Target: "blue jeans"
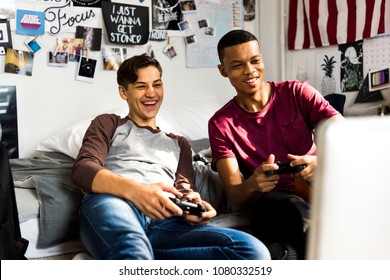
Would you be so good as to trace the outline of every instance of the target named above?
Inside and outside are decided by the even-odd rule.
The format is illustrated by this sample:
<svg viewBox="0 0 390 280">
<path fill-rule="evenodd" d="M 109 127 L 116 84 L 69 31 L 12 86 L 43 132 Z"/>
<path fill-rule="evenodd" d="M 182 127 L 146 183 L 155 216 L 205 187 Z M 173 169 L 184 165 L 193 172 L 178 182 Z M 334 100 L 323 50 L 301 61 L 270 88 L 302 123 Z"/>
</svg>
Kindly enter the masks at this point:
<svg viewBox="0 0 390 280">
<path fill-rule="evenodd" d="M 172 260 L 177 259 L 184 260 L 193 259 L 197 260 L 212 259 L 217 260 L 230 259 L 241 260 L 250 259 L 255 260 L 270 259 L 269 251 L 258 239 L 244 232 L 233 229 L 216 227 L 208 225 L 190 225 L 180 216 L 176 216 L 160 221 L 154 221 L 143 214 L 130 202 L 111 195 L 97 194 L 85 194 L 80 212 L 80 237 L 85 247 L 95 259 L 131 259 L 146 260 L 159 259 Z"/>
</svg>

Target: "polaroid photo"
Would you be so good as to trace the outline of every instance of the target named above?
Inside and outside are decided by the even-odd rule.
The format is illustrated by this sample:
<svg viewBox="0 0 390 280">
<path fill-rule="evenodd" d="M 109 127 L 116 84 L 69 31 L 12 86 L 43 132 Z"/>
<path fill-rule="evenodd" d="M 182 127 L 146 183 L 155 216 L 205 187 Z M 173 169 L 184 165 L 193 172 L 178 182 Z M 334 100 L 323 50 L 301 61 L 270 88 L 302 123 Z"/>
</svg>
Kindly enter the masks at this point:
<svg viewBox="0 0 390 280">
<path fill-rule="evenodd" d="M 187 13 L 191 13 L 196 12 L 196 7 L 195 0 L 183 0 L 185 1 L 180 1 L 180 8 L 183 14 Z"/>
<path fill-rule="evenodd" d="M 62 67 L 64 67 L 68 65 L 68 59 L 69 55 L 68 52 L 62 51 L 55 51 L 57 52 L 50 51 L 48 55 L 49 55 L 49 66 Z"/>
<path fill-rule="evenodd" d="M 202 19 L 198 21 L 199 28 L 204 28 L 209 26 L 208 21 L 207 19 Z"/>
<path fill-rule="evenodd" d="M 184 31 L 190 28 L 191 27 L 189 22 L 187 20 L 185 21 L 179 22 L 178 25 L 180 31 Z"/>
<path fill-rule="evenodd" d="M 169 45 L 165 47 L 163 51 L 163 53 L 167 55 L 170 59 L 175 58 L 173 57 L 177 56 L 176 50 L 175 50 L 173 46 Z"/>
<path fill-rule="evenodd" d="M 86 57 L 80 57 L 76 80 L 92 83 L 94 78 L 97 62 L 97 60 L 89 58 L 88 60 Z"/>
<path fill-rule="evenodd" d="M 192 44 L 196 42 L 196 37 L 195 35 L 192 35 L 184 37 L 185 41 L 186 44 L 188 45 Z"/>
<path fill-rule="evenodd" d="M 211 36 L 215 36 L 216 33 L 214 28 L 212 27 L 206 27 L 205 30 L 205 35 Z"/>
<path fill-rule="evenodd" d="M 25 43 L 30 50 L 34 53 L 38 52 L 41 48 L 40 44 L 37 41 L 35 36 L 32 36 L 28 38 L 25 42 Z"/>
</svg>

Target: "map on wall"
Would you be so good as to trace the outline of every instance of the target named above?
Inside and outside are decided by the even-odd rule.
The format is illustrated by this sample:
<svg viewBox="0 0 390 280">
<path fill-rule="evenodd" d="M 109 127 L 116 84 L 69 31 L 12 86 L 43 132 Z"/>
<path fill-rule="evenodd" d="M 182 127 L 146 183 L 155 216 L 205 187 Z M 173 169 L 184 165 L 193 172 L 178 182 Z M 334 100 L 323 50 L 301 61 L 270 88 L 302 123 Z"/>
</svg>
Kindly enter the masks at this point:
<svg viewBox="0 0 390 280">
<path fill-rule="evenodd" d="M 243 17 L 242 0 L 235 0 L 205 1 L 199 0 L 195 2 L 196 8 L 190 12 L 184 14 L 183 18 L 189 27 L 181 32 L 184 32 L 186 47 L 186 66 L 190 68 L 212 68 L 217 66 L 219 62 L 217 51 L 217 45 L 220 38 L 230 30 L 243 28 Z"/>
</svg>

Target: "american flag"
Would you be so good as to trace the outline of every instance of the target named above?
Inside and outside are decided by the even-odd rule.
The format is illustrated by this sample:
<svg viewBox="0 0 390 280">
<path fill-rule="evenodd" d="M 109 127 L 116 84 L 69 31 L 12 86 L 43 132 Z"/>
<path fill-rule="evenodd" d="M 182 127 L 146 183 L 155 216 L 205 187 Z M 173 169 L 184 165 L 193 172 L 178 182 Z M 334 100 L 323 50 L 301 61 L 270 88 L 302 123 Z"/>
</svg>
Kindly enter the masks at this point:
<svg viewBox="0 0 390 280">
<path fill-rule="evenodd" d="M 365 38 L 369 38 L 381 34 L 390 33 L 390 0 L 289 0 L 289 7 L 288 30 L 288 49 L 292 50 L 313 48 L 338 44 L 351 43 Z"/>
</svg>

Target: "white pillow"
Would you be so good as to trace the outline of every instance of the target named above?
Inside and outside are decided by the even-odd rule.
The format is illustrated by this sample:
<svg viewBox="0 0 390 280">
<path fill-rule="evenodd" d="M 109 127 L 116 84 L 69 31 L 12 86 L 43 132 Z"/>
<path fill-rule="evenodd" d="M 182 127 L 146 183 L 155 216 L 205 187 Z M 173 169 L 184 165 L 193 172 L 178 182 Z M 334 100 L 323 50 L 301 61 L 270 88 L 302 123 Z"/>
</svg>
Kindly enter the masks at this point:
<svg viewBox="0 0 390 280">
<path fill-rule="evenodd" d="M 186 137 L 189 141 L 208 138 L 208 120 L 221 106 L 215 98 L 211 97 L 206 99 L 183 104 L 175 103 L 163 103 L 157 116 L 157 126 L 165 132 L 169 132 Z M 83 137 L 93 118 L 87 118 L 71 125 L 59 131 L 37 145 L 36 150 L 41 151 L 61 152 L 73 158 L 76 158 L 82 143 Z M 125 116 L 128 112 L 127 106 L 106 112 L 114 113 L 121 116 Z"/>
</svg>

